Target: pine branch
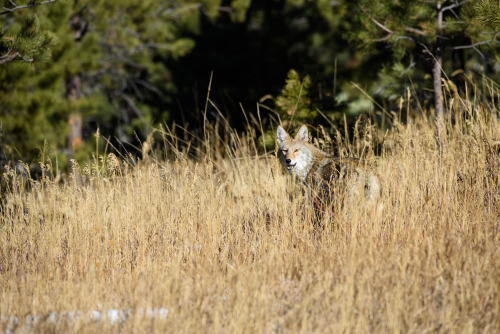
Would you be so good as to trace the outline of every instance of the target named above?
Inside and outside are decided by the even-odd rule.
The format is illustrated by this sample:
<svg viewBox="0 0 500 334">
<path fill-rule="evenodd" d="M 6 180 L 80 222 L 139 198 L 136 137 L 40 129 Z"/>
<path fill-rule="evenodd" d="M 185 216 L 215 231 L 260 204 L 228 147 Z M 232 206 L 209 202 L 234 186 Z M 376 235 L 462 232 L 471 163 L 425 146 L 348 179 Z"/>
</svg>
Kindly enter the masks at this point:
<svg viewBox="0 0 500 334">
<path fill-rule="evenodd" d="M 496 31 L 500 30 L 500 18 L 498 14 L 500 7 L 500 2 L 496 0 L 479 0 L 474 7 L 476 11 L 476 17 L 485 25 L 495 30 Z"/>
<path fill-rule="evenodd" d="M 381 42 L 386 41 L 391 38 L 394 34 L 395 32 L 391 30 L 381 23 L 371 16 L 366 9 L 365 10 L 362 6 L 358 5 L 358 6 L 370 19 L 373 23 L 386 32 L 387 32 L 387 35 L 384 37 L 377 39 L 373 39 L 370 41 L 375 42 Z"/>
<path fill-rule="evenodd" d="M 451 10 L 460 6 L 470 1 L 471 0 L 465 0 L 461 2 L 456 2 L 453 4 L 442 8 L 441 11 L 443 13 L 448 10 Z"/>
<path fill-rule="evenodd" d="M 477 48 L 475 47 L 486 44 L 488 45 L 493 44 L 498 44 L 500 41 L 497 39 L 500 34 L 500 32 L 497 32 L 494 36 L 494 37 L 490 39 L 485 41 L 479 42 L 469 45 L 465 45 L 453 47 L 451 49 L 457 50 L 458 49 L 463 49 L 472 48 L 476 50 L 477 52 Z"/>
<path fill-rule="evenodd" d="M 0 54 L 0 65 L 17 59 L 21 59 L 25 62 L 34 62 L 41 63 L 47 61 L 50 56 L 52 47 L 54 46 L 55 40 L 55 35 L 48 31 L 40 31 L 37 16 L 27 16 L 21 29 L 14 37 L 5 37 L 0 34 L 0 47 L 2 50 L 2 54 Z"/>
<path fill-rule="evenodd" d="M 358 7 L 370 18 L 370 20 L 383 30 L 387 32 L 390 35 L 394 34 L 394 32 L 388 28 L 371 16 L 369 12 L 361 6 Z"/>
<path fill-rule="evenodd" d="M 417 35 L 425 36 L 429 35 L 427 33 L 419 29 L 418 29 L 411 27 L 406 27 L 405 30 L 411 33 L 413 33 Z"/>
<path fill-rule="evenodd" d="M 58 0 L 48 0 L 37 3 L 33 2 L 29 4 L 25 5 L 18 6 L 11 0 L 9 0 L 10 4 L 14 7 L 10 8 L 4 7 L 3 8 L 4 11 L 0 12 L 0 15 L 2 15 L 10 13 L 20 9 L 29 8 L 30 8 L 54 2 Z"/>
<path fill-rule="evenodd" d="M 20 53 L 16 51 L 12 51 L 5 55 L 0 57 L 0 65 L 1 65 L 14 60 L 19 57 L 20 58 L 24 60 L 26 62 L 32 62 L 35 60 L 23 57 Z"/>
</svg>

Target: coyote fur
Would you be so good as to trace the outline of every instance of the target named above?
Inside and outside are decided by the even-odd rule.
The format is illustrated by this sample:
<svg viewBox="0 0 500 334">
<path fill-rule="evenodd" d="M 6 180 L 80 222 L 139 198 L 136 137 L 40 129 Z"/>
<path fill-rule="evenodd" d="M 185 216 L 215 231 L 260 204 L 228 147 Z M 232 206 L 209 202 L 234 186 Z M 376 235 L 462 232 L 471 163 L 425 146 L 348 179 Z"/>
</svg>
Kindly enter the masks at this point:
<svg viewBox="0 0 500 334">
<path fill-rule="evenodd" d="M 379 179 L 370 166 L 358 159 L 336 157 L 317 148 L 309 142 L 309 135 L 307 127 L 303 125 L 298 131 L 294 139 L 279 125 L 277 131 L 277 140 L 278 144 L 277 155 L 278 159 L 286 168 L 288 172 L 307 187 L 309 197 L 322 208 L 328 203 L 332 202 L 336 195 L 343 194 L 351 196 L 364 194 L 368 202 L 375 202 L 379 195 L 381 187 Z"/>
</svg>

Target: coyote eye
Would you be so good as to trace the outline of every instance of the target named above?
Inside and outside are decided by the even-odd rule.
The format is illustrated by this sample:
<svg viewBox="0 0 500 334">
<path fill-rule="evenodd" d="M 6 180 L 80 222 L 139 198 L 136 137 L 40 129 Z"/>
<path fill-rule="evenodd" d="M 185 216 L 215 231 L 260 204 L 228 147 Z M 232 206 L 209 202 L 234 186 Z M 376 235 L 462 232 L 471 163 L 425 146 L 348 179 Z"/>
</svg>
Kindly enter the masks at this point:
<svg viewBox="0 0 500 334">
<path fill-rule="evenodd" d="M 287 153 L 288 149 L 282 149 L 282 151 L 285 155 Z"/>
<path fill-rule="evenodd" d="M 294 153 L 298 152 L 300 149 L 299 150 L 298 148 L 294 150 Z"/>
</svg>

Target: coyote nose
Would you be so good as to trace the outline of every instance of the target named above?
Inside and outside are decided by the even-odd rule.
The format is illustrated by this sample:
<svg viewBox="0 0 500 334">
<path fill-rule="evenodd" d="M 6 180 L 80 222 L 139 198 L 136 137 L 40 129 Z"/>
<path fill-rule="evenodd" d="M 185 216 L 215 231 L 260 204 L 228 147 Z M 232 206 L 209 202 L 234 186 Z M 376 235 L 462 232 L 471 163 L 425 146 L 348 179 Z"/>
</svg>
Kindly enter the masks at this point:
<svg viewBox="0 0 500 334">
<path fill-rule="evenodd" d="M 286 163 L 289 164 L 291 163 L 291 159 L 286 159 Z"/>
</svg>

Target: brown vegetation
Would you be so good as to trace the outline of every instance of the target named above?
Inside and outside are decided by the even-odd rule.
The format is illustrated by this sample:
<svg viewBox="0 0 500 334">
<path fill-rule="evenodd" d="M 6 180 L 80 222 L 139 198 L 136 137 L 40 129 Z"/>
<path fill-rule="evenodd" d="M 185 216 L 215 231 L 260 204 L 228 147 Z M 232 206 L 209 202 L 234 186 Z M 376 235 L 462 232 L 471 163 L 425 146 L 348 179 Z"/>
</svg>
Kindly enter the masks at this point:
<svg viewBox="0 0 500 334">
<path fill-rule="evenodd" d="M 133 166 L 111 154 L 85 166 L 77 166 L 64 183 L 56 184 L 48 171 L 41 181 L 32 180 L 28 173 L 6 172 L 3 177 L 4 198 L 0 211 L 0 297 L 1 331 L 6 331 L 8 317 L 46 314 L 74 310 L 139 309 L 161 307 L 170 310 L 166 319 L 150 319 L 137 314 L 118 324 L 90 321 L 83 317 L 73 321 L 40 321 L 33 325 L 37 332 L 166 332 L 336 332 L 422 333 L 427 332 L 500 332 L 500 198 L 499 185 L 500 157 L 495 146 L 500 137 L 500 121 L 495 111 L 469 105 L 464 112 L 446 125 L 447 135 L 438 147 L 435 137 L 435 124 L 424 117 L 414 118 L 404 125 L 398 123 L 384 135 L 380 157 L 374 155 L 376 131 L 363 131 L 353 142 L 337 149 L 352 155 L 363 154 L 375 164 L 383 185 L 382 213 L 376 214 L 360 205 L 347 205 L 319 230 L 315 227 L 314 214 L 301 188 L 290 179 L 273 155 L 257 156 L 253 147 L 257 136 L 228 135 L 225 140 L 215 139 L 205 146 L 212 153 L 197 161 L 177 151 L 177 159 L 160 161 L 153 158 Z M 216 157 L 220 146 L 225 150 L 225 157 Z"/>
</svg>

